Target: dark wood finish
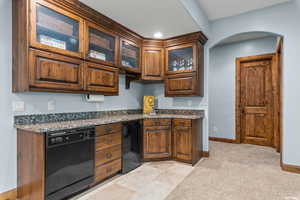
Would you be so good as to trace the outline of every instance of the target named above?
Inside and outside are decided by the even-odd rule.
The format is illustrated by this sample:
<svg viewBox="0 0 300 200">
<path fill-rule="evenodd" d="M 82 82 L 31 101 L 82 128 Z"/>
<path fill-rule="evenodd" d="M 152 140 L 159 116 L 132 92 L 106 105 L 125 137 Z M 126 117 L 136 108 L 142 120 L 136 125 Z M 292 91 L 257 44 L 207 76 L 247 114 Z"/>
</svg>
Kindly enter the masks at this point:
<svg viewBox="0 0 300 200">
<path fill-rule="evenodd" d="M 30 21 L 30 45 L 33 47 L 40 49 L 57 53 L 64 55 L 66 55 L 83 58 L 84 46 L 84 42 L 83 44 L 84 38 L 84 34 L 83 29 L 84 31 L 83 19 L 77 15 L 67 11 L 67 10 L 54 5 L 44 0 L 36 0 L 34 1 L 29 1 L 30 6 L 31 4 Z M 74 52 L 57 48 L 42 44 L 37 41 L 36 34 L 36 26 L 37 16 L 36 9 L 37 5 L 41 5 L 50 9 L 56 12 L 72 19 L 79 22 L 79 52 Z"/>
<path fill-rule="evenodd" d="M 198 96 L 200 91 L 199 91 L 197 75 L 194 73 L 185 73 L 187 74 L 182 73 L 184 74 L 170 75 L 165 78 L 165 96 L 169 97 L 184 96 Z"/>
<path fill-rule="evenodd" d="M 115 124 L 110 124 L 98 126 L 96 126 L 96 136 L 100 136 L 110 134 L 116 133 L 120 133 L 122 130 L 122 123 L 113 123 Z"/>
<path fill-rule="evenodd" d="M 104 164 L 119 158 L 121 157 L 121 145 L 115 145 L 117 146 L 110 147 L 103 150 L 97 151 L 95 157 L 95 166 L 97 167 Z"/>
<path fill-rule="evenodd" d="M 232 139 L 224 138 L 210 137 L 209 136 L 209 140 L 212 141 L 220 142 L 229 143 L 236 143 L 236 141 Z"/>
<path fill-rule="evenodd" d="M 96 151 L 99 151 L 108 148 L 118 145 L 121 145 L 122 138 L 122 134 L 120 133 L 114 133 L 116 134 L 112 134 L 100 136 L 96 138 L 96 146 L 95 144 Z"/>
<path fill-rule="evenodd" d="M 237 113 L 237 143 L 241 142 L 267 146 L 273 146 L 274 134 L 275 134 L 274 129 L 279 129 L 273 125 L 275 125 L 275 120 L 278 120 L 279 114 L 274 115 L 274 95 L 277 96 L 277 94 L 273 93 L 274 89 L 274 81 L 277 82 L 274 78 L 274 74 L 278 74 L 277 67 L 275 62 L 275 54 L 268 54 L 266 55 L 255 56 L 239 58 L 237 60 L 237 99 L 236 111 Z"/>
<path fill-rule="evenodd" d="M 34 1 L 30 0 L 13 0 L 13 92 L 27 92 L 31 91 L 38 92 L 85 93 L 94 93 L 108 95 L 118 95 L 114 92 L 90 91 L 83 88 L 79 90 L 70 89 L 65 87 L 58 88 L 49 84 L 45 88 L 41 87 L 30 87 L 29 72 L 30 67 L 29 48 L 32 47 L 45 51 L 71 57 L 75 57 L 95 63 L 107 65 L 125 70 L 129 73 L 138 74 L 142 73 L 143 65 L 145 67 L 142 78 L 139 75 L 134 78 L 126 78 L 127 82 L 126 87 L 129 88 L 130 81 L 136 81 L 145 80 L 148 82 L 163 80 L 163 70 L 159 70 L 165 66 L 164 55 L 161 55 L 165 48 L 171 48 L 189 43 L 197 44 L 197 49 L 201 50 L 207 39 L 202 32 L 198 32 L 185 35 L 164 40 L 159 40 L 144 38 L 118 23 L 103 15 L 77 0 L 38 0 Z M 37 42 L 36 33 L 36 4 L 40 4 L 54 11 L 79 22 L 79 52 L 74 52 L 44 45 Z M 88 43 L 88 27 L 93 27 L 115 37 L 116 39 L 115 63 L 105 62 L 95 59 L 90 58 L 86 55 Z M 122 40 L 132 44 L 140 48 L 139 69 L 132 69 L 121 65 L 120 44 Z M 202 95 L 203 79 L 203 75 L 202 70 L 203 60 L 201 52 L 199 50 L 199 64 L 200 68 L 196 70 L 197 84 L 200 92 L 196 94 L 180 94 L 177 96 L 195 96 Z M 142 52 L 143 46 L 145 49 L 144 54 L 146 59 L 143 59 Z M 149 68 L 151 65 L 160 67 Z M 87 76 L 84 70 L 83 77 Z M 176 96 L 175 93 L 170 96 Z"/>
<path fill-rule="evenodd" d="M 160 126 L 171 126 L 171 120 L 169 119 L 144 119 L 144 127 Z"/>
<path fill-rule="evenodd" d="M 191 120 L 181 119 L 173 119 L 173 131 L 172 129 L 173 137 L 173 158 L 176 160 L 188 163 L 194 165 L 199 161 L 202 156 L 203 143 L 202 140 L 202 119 Z M 187 122 L 183 123 L 181 123 L 185 121 Z"/>
<path fill-rule="evenodd" d="M 300 174 L 300 166 L 291 165 L 283 164 L 282 165 L 282 170 L 294 173 Z"/>
<path fill-rule="evenodd" d="M 163 76 L 164 72 L 163 70 L 164 66 L 164 50 L 163 48 L 145 47 L 143 48 L 142 57 L 143 58 L 142 65 L 142 78 L 143 80 L 147 80 L 156 81 L 163 80 Z"/>
<path fill-rule="evenodd" d="M 115 123 L 111 124 L 96 126 L 96 131 L 95 152 L 95 176 L 94 185 L 116 174 L 121 170 L 122 148 L 122 123 Z"/>
<path fill-rule="evenodd" d="M 121 169 L 121 163 L 122 165 L 121 159 L 117 159 L 109 163 L 102 166 L 98 167 L 95 168 L 95 183 L 98 183 L 104 180 L 113 175 L 118 173 Z"/>
<path fill-rule="evenodd" d="M 45 152 L 44 135 L 25 131 L 21 130 L 18 130 L 17 137 L 17 172 L 18 176 L 17 180 L 18 188 L 18 199 L 23 200 L 44 199 L 45 191 L 44 192 L 45 176 Z"/>
<path fill-rule="evenodd" d="M 146 119 L 148 120 L 144 120 L 143 124 L 144 128 L 143 133 L 143 157 L 145 161 L 164 159 L 170 159 L 171 157 L 171 145 L 172 147 L 171 140 L 171 120 L 169 119 Z"/>
<path fill-rule="evenodd" d="M 13 189 L 11 190 L 0 194 L 0 200 L 16 200 L 17 198 L 17 189 Z"/>
<path fill-rule="evenodd" d="M 155 81 L 159 81 L 163 80 L 164 76 L 164 68 L 165 64 L 164 55 L 165 57 L 164 50 L 164 42 L 161 40 L 156 40 L 146 39 L 143 41 L 142 56 L 142 80 Z"/>
<path fill-rule="evenodd" d="M 208 158 L 210 155 L 209 151 L 203 151 L 202 153 L 202 157 Z"/>
<path fill-rule="evenodd" d="M 105 66 L 98 64 L 87 62 L 85 65 L 85 89 L 90 92 L 92 93 L 96 93 L 114 95 L 118 95 L 119 91 L 119 70 L 116 68 Z"/>
<path fill-rule="evenodd" d="M 101 64 L 114 66 L 118 63 L 119 55 L 119 36 L 111 31 L 93 23 L 86 21 L 85 32 L 85 57 L 87 60 Z M 101 60 L 99 59 L 93 58 L 89 56 L 89 46 L 90 42 L 89 35 L 90 32 L 89 31 L 90 28 L 92 28 L 109 35 L 115 38 L 115 47 L 114 52 L 115 50 L 114 62 L 110 62 Z"/>
<path fill-rule="evenodd" d="M 141 73 L 142 65 L 142 58 L 141 60 L 142 52 L 142 43 L 136 43 L 130 40 L 124 38 L 120 38 L 119 59 L 118 58 L 119 62 L 119 68 L 129 72 L 132 73 Z M 138 62 L 139 66 L 138 66 L 139 68 L 137 69 L 131 68 L 127 66 L 123 66 L 121 62 L 122 62 L 122 43 L 125 42 L 129 44 L 138 48 L 139 48 L 139 53 Z"/>
<path fill-rule="evenodd" d="M 30 65 L 29 67 L 30 75 L 30 87 L 39 88 L 55 89 L 60 90 L 60 89 L 67 90 L 83 90 L 83 62 L 80 60 L 68 57 L 42 51 L 30 49 L 30 57 L 29 61 Z"/>
</svg>

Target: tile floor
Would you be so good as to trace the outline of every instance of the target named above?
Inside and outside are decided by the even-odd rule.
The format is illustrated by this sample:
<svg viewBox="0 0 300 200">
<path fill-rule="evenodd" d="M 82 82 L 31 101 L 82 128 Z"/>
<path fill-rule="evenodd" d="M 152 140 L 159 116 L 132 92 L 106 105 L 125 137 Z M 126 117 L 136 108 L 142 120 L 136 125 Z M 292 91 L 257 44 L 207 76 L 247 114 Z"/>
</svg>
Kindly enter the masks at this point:
<svg viewBox="0 0 300 200">
<path fill-rule="evenodd" d="M 140 167 L 125 175 L 116 177 L 113 179 L 84 193 L 79 196 L 72 199 L 73 200 L 162 200 L 166 198 L 176 187 L 181 182 L 192 172 L 193 168 L 191 165 L 189 165 L 173 161 L 164 161 L 162 162 L 145 163 Z"/>
</svg>

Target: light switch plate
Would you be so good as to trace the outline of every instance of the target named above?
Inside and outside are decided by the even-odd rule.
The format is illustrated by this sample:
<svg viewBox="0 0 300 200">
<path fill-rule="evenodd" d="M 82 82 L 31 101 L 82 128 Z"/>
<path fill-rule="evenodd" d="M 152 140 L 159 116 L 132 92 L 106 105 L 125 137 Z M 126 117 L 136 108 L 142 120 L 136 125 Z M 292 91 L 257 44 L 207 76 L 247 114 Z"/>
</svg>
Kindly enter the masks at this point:
<svg viewBox="0 0 300 200">
<path fill-rule="evenodd" d="M 54 100 L 50 100 L 49 102 L 48 100 L 48 111 L 54 111 L 56 108 L 56 102 Z"/>
<path fill-rule="evenodd" d="M 25 110 L 25 103 L 22 101 L 17 101 L 13 102 L 13 111 L 16 112 L 24 112 Z"/>
</svg>

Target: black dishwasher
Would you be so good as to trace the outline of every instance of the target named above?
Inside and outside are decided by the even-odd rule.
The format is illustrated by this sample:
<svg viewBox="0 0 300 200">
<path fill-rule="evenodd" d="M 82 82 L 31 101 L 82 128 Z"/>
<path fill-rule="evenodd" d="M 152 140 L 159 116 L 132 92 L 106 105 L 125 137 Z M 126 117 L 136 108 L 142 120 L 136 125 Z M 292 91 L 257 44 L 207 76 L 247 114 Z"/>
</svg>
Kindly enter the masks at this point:
<svg viewBox="0 0 300 200">
<path fill-rule="evenodd" d="M 122 173 L 124 174 L 129 172 L 140 166 L 142 164 L 141 160 L 142 140 L 142 135 L 140 121 L 130 121 L 123 124 L 123 132 L 122 153 L 123 151 L 122 160 Z"/>
<path fill-rule="evenodd" d="M 70 196 L 88 187 L 93 181 L 94 175 L 95 129 L 93 128 L 80 128 L 82 129 L 77 129 L 54 132 L 48 133 L 46 136 L 46 160 L 45 200 L 60 200 Z"/>
</svg>

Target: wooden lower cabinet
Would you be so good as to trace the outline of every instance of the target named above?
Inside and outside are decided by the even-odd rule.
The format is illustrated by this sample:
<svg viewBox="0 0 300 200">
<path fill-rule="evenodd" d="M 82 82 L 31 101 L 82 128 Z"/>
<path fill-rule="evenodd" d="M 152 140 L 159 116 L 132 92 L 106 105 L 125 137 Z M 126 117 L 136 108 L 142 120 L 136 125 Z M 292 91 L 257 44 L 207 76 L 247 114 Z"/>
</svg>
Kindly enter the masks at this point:
<svg viewBox="0 0 300 200">
<path fill-rule="evenodd" d="M 165 119 L 160 122 L 156 119 L 152 120 L 144 120 L 143 139 L 143 157 L 145 161 L 156 160 L 170 159 L 171 157 L 171 120 L 169 119 L 167 120 Z M 161 126 L 161 124 L 163 124 L 166 126 Z"/>
<path fill-rule="evenodd" d="M 122 123 L 114 123 L 116 124 L 111 124 L 99 126 L 96 127 L 95 153 L 95 174 L 94 185 L 116 174 L 121 170 L 122 156 Z"/>
<path fill-rule="evenodd" d="M 200 159 L 202 156 L 203 143 L 202 142 L 202 119 L 188 120 L 190 119 L 173 119 L 173 128 L 172 132 L 173 146 L 173 159 L 176 160 L 192 164 L 193 165 L 197 163 Z"/>
<path fill-rule="evenodd" d="M 143 156 L 145 161 L 150 161 L 171 159 L 191 164 L 193 165 L 197 163 L 202 156 L 202 150 L 203 146 L 202 141 L 202 119 L 192 119 L 194 120 L 186 119 L 152 119 L 150 120 L 144 120 L 143 137 L 144 140 L 143 145 L 144 145 L 143 150 L 144 148 Z"/>
</svg>

